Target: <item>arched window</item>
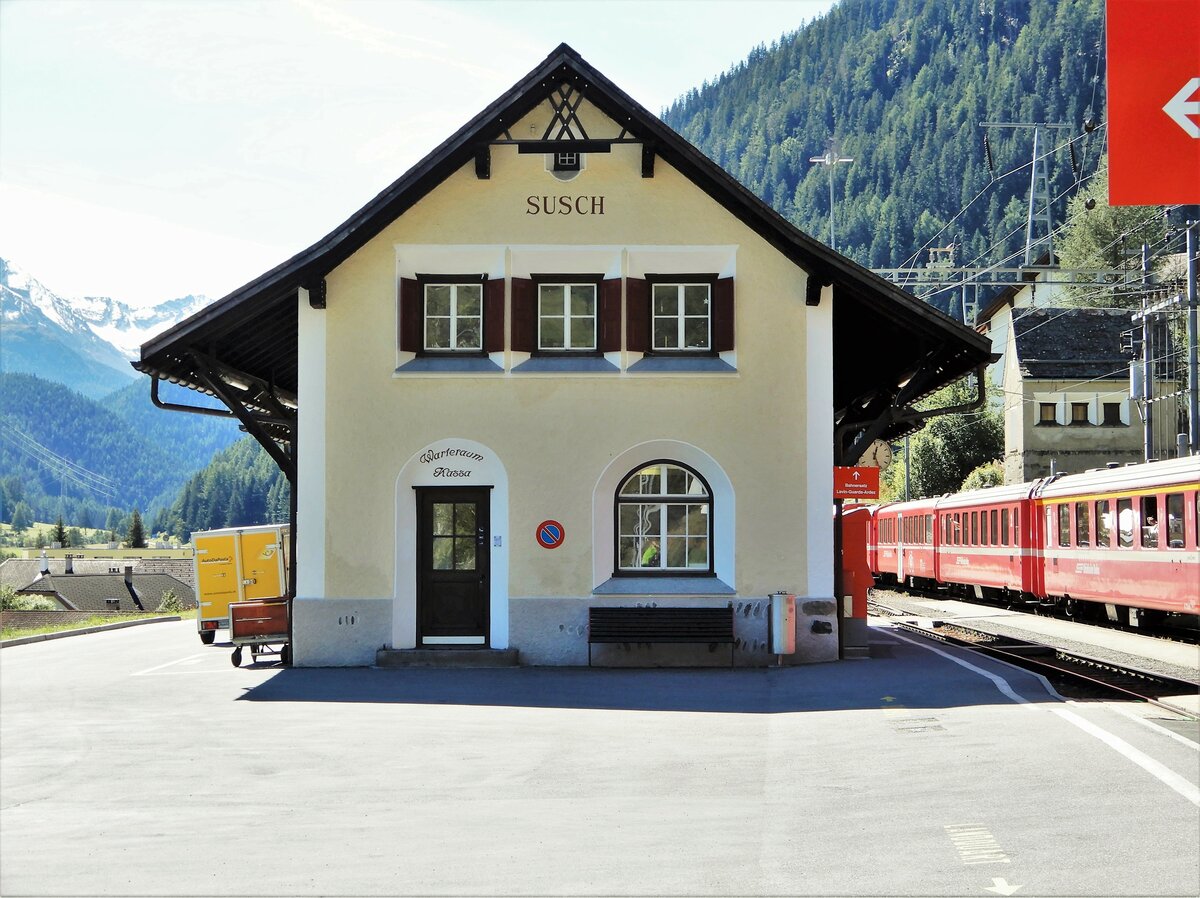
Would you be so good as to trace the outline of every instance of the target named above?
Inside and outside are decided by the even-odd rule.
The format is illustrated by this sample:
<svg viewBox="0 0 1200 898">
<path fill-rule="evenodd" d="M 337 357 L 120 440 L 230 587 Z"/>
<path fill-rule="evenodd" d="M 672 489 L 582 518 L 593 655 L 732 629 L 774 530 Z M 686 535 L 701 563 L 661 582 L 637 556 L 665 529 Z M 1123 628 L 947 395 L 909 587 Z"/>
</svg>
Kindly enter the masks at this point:
<svg viewBox="0 0 1200 898">
<path fill-rule="evenodd" d="M 713 571 L 712 532 L 712 492 L 702 477 L 692 469 L 676 462 L 661 460 L 639 467 L 622 480 L 616 494 L 616 574 L 666 574 L 671 575 L 690 574 L 711 575 Z"/>
</svg>

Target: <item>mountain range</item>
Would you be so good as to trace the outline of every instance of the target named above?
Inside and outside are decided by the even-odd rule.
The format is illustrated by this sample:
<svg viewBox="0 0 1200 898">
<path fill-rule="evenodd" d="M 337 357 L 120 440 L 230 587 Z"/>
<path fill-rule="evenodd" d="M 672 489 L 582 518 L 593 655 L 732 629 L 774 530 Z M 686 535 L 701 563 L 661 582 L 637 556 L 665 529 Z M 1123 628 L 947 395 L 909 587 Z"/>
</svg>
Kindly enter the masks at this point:
<svg viewBox="0 0 1200 898">
<path fill-rule="evenodd" d="M 11 262 L 0 257 L 0 372 L 31 374 L 66 385 L 90 398 L 101 399 L 142 378 L 128 363 L 136 357 L 142 342 L 194 313 L 211 302 L 207 297 L 188 295 L 150 307 L 136 308 L 108 297 L 63 298 Z"/>
<path fill-rule="evenodd" d="M 56 294 L 12 262 L 0 258 L 0 520 L 10 521 L 17 504 L 24 503 L 36 520 L 53 521 L 59 514 L 71 526 L 104 526 L 136 506 L 150 515 L 162 512 L 175 501 L 188 479 L 240 436 L 235 420 L 166 412 L 152 405 L 148 379 L 129 366 L 143 341 L 208 305 L 208 298 L 190 295 L 145 308 L 135 308 L 108 297 L 65 298 Z M 159 393 L 163 400 L 196 406 L 221 407 L 215 399 L 164 382 Z"/>
</svg>

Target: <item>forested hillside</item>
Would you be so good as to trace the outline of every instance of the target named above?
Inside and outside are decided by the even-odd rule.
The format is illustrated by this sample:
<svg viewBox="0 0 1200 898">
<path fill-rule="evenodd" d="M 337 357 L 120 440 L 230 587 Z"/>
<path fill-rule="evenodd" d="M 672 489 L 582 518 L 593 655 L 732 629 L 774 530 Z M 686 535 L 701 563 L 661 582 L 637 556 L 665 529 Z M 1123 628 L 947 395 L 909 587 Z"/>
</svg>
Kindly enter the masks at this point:
<svg viewBox="0 0 1200 898">
<path fill-rule="evenodd" d="M 28 374 L 0 373 L 0 520 L 10 523 L 18 502 L 24 502 L 35 520 L 54 521 L 60 514 L 70 527 L 108 527 L 114 508 L 123 519 L 135 506 L 151 515 L 174 500 L 188 475 L 207 464 L 216 450 L 228 445 L 239 436 L 236 421 L 162 411 L 151 404 L 145 379 L 98 403 L 59 383 Z M 205 399 L 189 392 L 187 402 Z"/>
<path fill-rule="evenodd" d="M 253 438 L 246 436 L 215 456 L 210 464 L 190 478 L 181 492 L 168 509 L 155 516 L 151 525 L 152 533 L 165 532 L 183 539 L 189 538 L 191 532 L 232 526 L 288 522 L 290 510 L 290 488 L 286 479 L 275 463 Z"/>
<path fill-rule="evenodd" d="M 1085 135 L 1084 122 L 1104 111 L 1103 1 L 1087 0 L 843 0 L 822 18 L 752 54 L 747 61 L 681 99 L 663 114 L 666 121 L 802 229 L 823 240 L 829 240 L 829 167 L 808 161 L 825 153 L 832 137 L 840 154 L 854 161 L 835 165 L 836 249 L 868 267 L 899 267 L 915 256 L 924 265 L 927 247 L 959 243 L 958 264 L 995 264 L 1024 244 L 1033 132 L 1029 129 L 987 129 L 992 167 L 985 152 L 983 121 L 1064 123 L 1072 130 L 1052 132 L 1050 167 L 1055 223 L 1060 224 L 1077 179 L 1090 176 L 1102 151 L 1102 128 Z"/>
<path fill-rule="evenodd" d="M 153 405 L 149 393 L 149 379 L 143 376 L 131 385 L 105 398 L 102 403 L 154 443 L 169 447 L 178 460 L 179 481 L 208 463 L 216 452 L 229 446 L 242 436 L 236 419 L 164 410 Z M 160 401 L 184 405 L 224 410 L 224 406 L 215 398 L 166 382 L 160 382 Z"/>
<path fill-rule="evenodd" d="M 182 479 L 177 454 L 178 446 L 156 443 L 114 412 L 60 384 L 26 374 L 0 373 L 0 470 L 3 474 L 0 517 L 9 521 L 18 500 L 28 504 L 37 520 L 55 520 L 60 512 L 68 524 L 81 527 L 105 527 L 109 508 L 116 507 L 123 513 L 134 507 L 149 508 Z"/>
</svg>

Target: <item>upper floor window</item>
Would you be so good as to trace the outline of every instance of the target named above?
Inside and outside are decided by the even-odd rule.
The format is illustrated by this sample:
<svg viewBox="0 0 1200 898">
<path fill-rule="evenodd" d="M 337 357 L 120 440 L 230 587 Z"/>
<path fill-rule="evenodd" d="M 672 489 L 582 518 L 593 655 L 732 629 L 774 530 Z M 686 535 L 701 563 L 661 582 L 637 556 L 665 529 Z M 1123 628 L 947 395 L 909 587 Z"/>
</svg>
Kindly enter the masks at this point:
<svg viewBox="0 0 1200 898">
<path fill-rule="evenodd" d="M 652 288 L 651 308 L 652 322 L 652 351 L 709 351 L 711 347 L 711 283 L 653 283 Z"/>
<path fill-rule="evenodd" d="M 482 274 L 448 275 L 421 275 L 414 279 L 402 278 L 400 286 L 399 343 L 402 351 L 431 356 L 468 355 L 480 356 L 503 349 L 504 327 L 505 284 L 503 279 L 491 279 Z"/>
<path fill-rule="evenodd" d="M 616 494 L 617 519 L 616 571 L 620 574 L 712 574 L 712 494 L 706 482 L 693 470 L 675 462 L 661 461 L 638 468 L 623 480 Z"/>
<path fill-rule="evenodd" d="M 565 282 L 538 282 L 538 327 L 537 348 L 539 352 L 593 352 L 597 350 L 598 283 L 577 283 Z"/>
<path fill-rule="evenodd" d="M 628 278 L 626 284 L 626 309 L 627 348 L 632 351 L 667 356 L 712 356 L 734 349 L 734 299 L 733 278 L 720 278 L 712 274 L 648 274 L 643 278 Z"/>
<path fill-rule="evenodd" d="M 1118 402 L 1104 402 L 1102 406 L 1102 424 L 1105 426 L 1121 426 L 1123 422 L 1121 418 L 1121 404 Z"/>
<path fill-rule="evenodd" d="M 1052 402 L 1041 402 L 1039 405 L 1039 412 L 1038 425 L 1053 425 L 1057 423 L 1056 410 L 1056 404 Z"/>
<path fill-rule="evenodd" d="M 1088 406 L 1088 402 L 1071 402 L 1071 425 L 1085 425 L 1089 423 Z"/>
<path fill-rule="evenodd" d="M 483 312 L 482 284 L 426 283 L 424 287 L 424 350 L 429 351 L 461 351 L 482 352 Z"/>
</svg>

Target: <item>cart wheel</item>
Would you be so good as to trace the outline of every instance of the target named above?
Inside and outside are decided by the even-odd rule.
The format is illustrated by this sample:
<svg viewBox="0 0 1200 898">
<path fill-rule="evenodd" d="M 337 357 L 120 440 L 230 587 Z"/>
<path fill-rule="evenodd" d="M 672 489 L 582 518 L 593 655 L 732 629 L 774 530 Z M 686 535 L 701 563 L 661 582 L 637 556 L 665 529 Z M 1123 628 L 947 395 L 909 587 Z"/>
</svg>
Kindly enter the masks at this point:
<svg viewBox="0 0 1200 898">
<path fill-rule="evenodd" d="M 242 647 L 240 646 L 235 648 L 232 654 L 231 659 L 233 666 L 238 667 L 240 666 L 242 658 Z"/>
<path fill-rule="evenodd" d="M 280 652 L 280 660 L 283 665 L 289 665 L 291 661 L 291 657 L 290 644 L 284 644 Z"/>
<path fill-rule="evenodd" d="M 216 630 L 206 630 L 200 632 L 200 639 L 203 644 L 207 645 L 211 645 L 215 642 Z"/>
</svg>

